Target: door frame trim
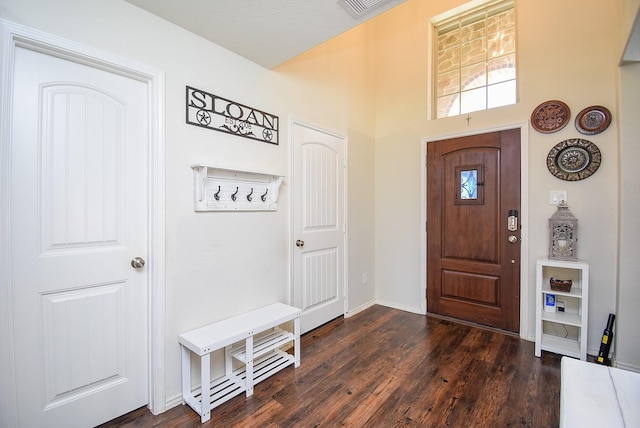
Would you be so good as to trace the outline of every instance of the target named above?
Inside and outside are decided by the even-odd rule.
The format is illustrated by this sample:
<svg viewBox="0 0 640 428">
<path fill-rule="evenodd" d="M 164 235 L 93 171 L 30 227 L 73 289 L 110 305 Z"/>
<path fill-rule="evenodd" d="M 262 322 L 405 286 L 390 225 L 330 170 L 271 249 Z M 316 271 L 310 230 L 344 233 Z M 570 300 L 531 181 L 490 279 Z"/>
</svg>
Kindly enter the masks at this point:
<svg viewBox="0 0 640 428">
<path fill-rule="evenodd" d="M 11 226 L 10 209 L 11 193 L 10 118 L 15 48 L 21 47 L 84 64 L 143 82 L 148 86 L 149 136 L 149 189 L 148 218 L 149 224 L 148 243 L 149 255 L 147 336 L 148 340 L 148 407 L 155 414 L 163 412 L 166 408 L 164 371 L 165 363 L 164 321 L 165 317 L 165 177 L 164 104 L 164 72 L 84 45 L 0 18 L 0 43 L 2 47 L 0 94 L 0 181 L 0 236 L 4 236 L 0 243 L 0 342 L 6 344 L 0 352 L 0 368 L 4 379 L 0 384 L 0 401 L 6 405 L 5 411 L 1 412 L 0 426 L 17 426 L 18 422 L 12 321 L 13 317 L 11 298 Z"/>
<path fill-rule="evenodd" d="M 497 127 L 477 129 L 468 132 L 439 135 L 423 138 L 421 142 L 421 228 L 420 232 L 421 240 L 421 292 L 423 297 L 420 303 L 421 313 L 427 314 L 427 232 L 426 228 L 427 220 L 427 146 L 429 142 L 483 134 L 513 129 L 520 129 L 521 157 L 521 213 L 520 217 L 521 229 L 520 297 L 520 327 L 519 334 L 521 338 L 528 340 L 534 340 L 534 334 L 529 332 L 529 314 L 535 312 L 530 308 L 529 289 L 529 225 L 527 221 L 529 216 L 529 202 L 528 198 L 529 178 L 529 167 L 528 163 L 529 151 L 529 141 L 528 136 L 529 126 L 528 122 L 517 122 Z"/>
<path fill-rule="evenodd" d="M 294 154 L 294 147 L 295 143 L 293 130 L 294 126 L 299 126 L 327 134 L 343 140 L 344 144 L 343 161 L 343 207 L 344 224 L 343 243 L 344 250 L 343 259 L 344 266 L 343 273 L 343 315 L 348 318 L 348 280 L 349 276 L 348 237 L 349 233 L 348 220 L 348 137 L 339 133 L 309 123 L 290 116 L 289 123 L 289 140 L 290 144 L 289 155 L 289 176 L 293 178 L 294 168 L 297 167 L 293 164 Z M 289 183 L 289 200 L 291 200 L 289 214 L 289 246 L 288 244 L 290 265 L 289 274 L 289 297 L 291 305 L 294 300 L 294 250 L 293 246 L 294 238 L 293 222 L 294 212 L 294 189 L 295 183 Z"/>
</svg>

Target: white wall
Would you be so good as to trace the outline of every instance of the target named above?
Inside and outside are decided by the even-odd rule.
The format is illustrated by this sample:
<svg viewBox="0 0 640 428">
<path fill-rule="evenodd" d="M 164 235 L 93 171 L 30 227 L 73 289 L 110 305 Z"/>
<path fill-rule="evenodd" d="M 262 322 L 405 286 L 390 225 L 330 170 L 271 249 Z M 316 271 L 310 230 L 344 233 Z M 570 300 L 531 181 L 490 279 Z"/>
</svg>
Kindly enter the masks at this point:
<svg viewBox="0 0 640 428">
<path fill-rule="evenodd" d="M 322 58 L 335 66 L 311 67 L 303 61 L 291 63 L 277 71 L 267 70 L 121 0 L 102 1 L 96 0 L 0 0 L 0 17 L 165 71 L 166 89 L 165 123 L 166 157 L 166 353 L 165 357 L 166 401 L 173 404 L 180 402 L 180 354 L 177 337 L 181 332 L 276 301 L 290 302 L 290 182 L 285 178 L 277 212 L 224 213 L 194 213 L 193 208 L 193 183 L 191 165 L 197 163 L 290 176 L 289 120 L 295 118 L 347 136 L 350 164 L 348 179 L 359 191 L 349 191 L 349 254 L 353 268 L 349 270 L 349 282 L 357 285 L 349 294 L 349 311 L 372 304 L 375 274 L 373 266 L 373 163 L 371 118 L 372 112 L 368 58 L 361 32 L 344 38 L 339 50 L 322 51 Z M 185 124 L 185 88 L 186 84 L 280 116 L 281 136 L 278 146 L 232 136 Z M 369 272 L 369 284 L 361 285 L 362 272 Z"/>
</svg>

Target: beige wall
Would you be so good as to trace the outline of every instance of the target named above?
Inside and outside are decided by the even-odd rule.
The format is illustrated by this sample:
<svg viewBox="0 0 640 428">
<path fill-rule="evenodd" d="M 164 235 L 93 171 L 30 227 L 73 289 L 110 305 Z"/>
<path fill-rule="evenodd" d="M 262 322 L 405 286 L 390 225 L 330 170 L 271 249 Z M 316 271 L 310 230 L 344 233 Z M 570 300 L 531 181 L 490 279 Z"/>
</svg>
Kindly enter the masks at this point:
<svg viewBox="0 0 640 428">
<path fill-rule="evenodd" d="M 617 320 L 616 336 L 614 340 L 617 364 L 638 370 L 640 355 L 640 341 L 638 331 L 640 323 L 640 312 L 637 307 L 640 302 L 640 264 L 638 258 L 640 251 L 640 180 L 637 169 L 640 156 L 640 146 L 638 136 L 640 132 L 640 123 L 638 119 L 638 106 L 640 106 L 640 64 L 622 66 L 620 73 L 621 91 L 620 104 L 621 118 L 620 146 L 621 158 L 621 173 L 620 177 L 621 193 L 620 218 L 620 247 Z"/>
<path fill-rule="evenodd" d="M 370 175 L 370 164 L 363 162 L 365 150 L 373 151 L 374 170 L 372 181 L 362 180 L 363 187 L 350 186 L 350 192 L 373 192 L 375 243 L 375 294 L 376 302 L 420 313 L 424 294 L 421 271 L 424 267 L 422 241 L 421 194 L 424 190 L 421 176 L 423 141 L 445 136 L 527 124 L 533 109 L 545 100 L 558 99 L 567 103 L 572 111 L 572 122 L 579 110 L 592 105 L 604 105 L 612 111 L 613 123 L 604 133 L 588 137 L 578 133 L 572 123 L 557 133 L 541 134 L 526 125 L 524 138 L 529 142 L 523 169 L 528 180 L 523 197 L 523 206 L 528 208 L 522 223 L 529 238 L 523 257 L 529 264 L 522 281 L 527 287 L 523 296 L 523 337 L 534 338 L 535 260 L 547 254 L 547 220 L 556 210 L 548 202 L 550 190 L 566 190 L 571 209 L 579 220 L 579 256 L 591 265 L 591 284 L 588 349 L 591 354 L 598 351 L 600 337 L 609 313 L 624 309 L 617 307 L 620 215 L 620 160 L 619 61 L 625 30 L 620 30 L 620 20 L 630 26 L 629 10 L 636 10 L 630 2 L 606 3 L 596 0 L 577 3 L 552 1 L 517 1 L 519 91 L 517 104 L 483 112 L 472 113 L 468 124 L 464 117 L 430 120 L 430 19 L 465 3 L 461 0 L 434 2 L 410 0 L 375 19 L 293 60 L 278 70 L 291 77 L 299 73 L 319 75 L 337 69 L 332 57 L 356 37 L 365 43 L 374 77 L 372 90 L 375 102 L 375 143 L 350 153 L 350 176 Z M 603 155 L 601 168 L 589 179 L 577 182 L 567 182 L 554 178 L 546 169 L 546 155 L 554 145 L 567 138 L 586 138 L 598 145 Z M 350 227 L 362 221 L 372 222 L 371 213 L 362 212 L 350 214 Z M 625 356 L 625 364 L 640 368 L 640 352 Z M 350 256 L 366 247 L 364 242 L 350 239 Z M 360 273 L 352 259 L 349 279 L 358 282 Z M 638 324 L 633 317 L 618 324 L 620 331 Z M 371 262 L 363 258 L 357 265 L 366 269 Z M 638 109 L 630 102 L 628 114 L 634 115 Z M 356 134 L 349 121 L 349 135 Z"/>
<path fill-rule="evenodd" d="M 483 112 L 470 113 L 469 125 L 464 117 L 428 120 L 429 99 L 428 23 L 431 18 L 465 2 L 452 0 L 438 3 L 409 0 L 375 20 L 376 84 L 376 243 L 376 298 L 418 310 L 420 299 L 420 234 L 424 227 L 420 222 L 420 199 L 421 141 L 448 135 L 482 131 L 487 129 L 526 122 L 537 105 L 551 99 L 560 99 L 572 109 L 572 120 L 579 111 L 590 105 L 605 105 L 612 111 L 614 122 L 607 131 L 587 138 L 600 148 L 604 159 L 600 168 L 591 178 L 577 182 L 564 182 L 552 176 L 546 168 L 546 154 L 557 143 L 568 138 L 586 137 L 578 133 L 572 124 L 553 134 L 541 134 L 530 128 L 528 132 L 529 148 L 523 170 L 528 171 L 529 185 L 523 195 L 529 208 L 528 216 L 522 220 L 529 236 L 529 245 L 525 250 L 530 272 L 522 279 L 528 283 L 528 309 L 525 313 L 525 337 L 532 338 L 535 332 L 534 319 L 535 259 L 547 254 L 547 220 L 556 209 L 548 203 L 550 190 L 567 190 L 570 209 L 579 220 L 579 257 L 588 261 L 591 267 L 591 284 L 588 350 L 593 353 L 598 350 L 600 336 L 609 312 L 615 312 L 617 272 L 618 231 L 618 118 L 617 91 L 618 35 L 611 28 L 617 28 L 618 6 L 596 0 L 576 3 L 550 0 L 517 2 L 519 95 L 517 104 Z"/>
</svg>

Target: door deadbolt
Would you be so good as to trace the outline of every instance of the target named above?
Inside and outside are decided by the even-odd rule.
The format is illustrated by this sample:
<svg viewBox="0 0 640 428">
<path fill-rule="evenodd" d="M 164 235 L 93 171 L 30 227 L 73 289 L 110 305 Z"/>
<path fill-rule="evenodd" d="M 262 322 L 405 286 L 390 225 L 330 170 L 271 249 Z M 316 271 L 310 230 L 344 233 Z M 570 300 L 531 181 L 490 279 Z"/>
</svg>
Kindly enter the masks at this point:
<svg viewBox="0 0 640 428">
<path fill-rule="evenodd" d="M 296 242 L 296 246 L 302 248 L 304 245 L 304 241 L 302 240 L 297 240 Z"/>
<path fill-rule="evenodd" d="M 131 266 L 136 269 L 139 269 L 145 266 L 145 261 L 143 258 L 139 257 L 134 257 L 131 261 Z"/>
<path fill-rule="evenodd" d="M 516 210 L 509 210 L 508 213 L 508 220 L 507 229 L 512 232 L 514 232 L 518 230 L 518 211 Z"/>
<path fill-rule="evenodd" d="M 515 243 L 519 240 L 518 239 L 515 235 L 512 235 L 508 237 L 508 241 L 511 243 Z"/>
</svg>

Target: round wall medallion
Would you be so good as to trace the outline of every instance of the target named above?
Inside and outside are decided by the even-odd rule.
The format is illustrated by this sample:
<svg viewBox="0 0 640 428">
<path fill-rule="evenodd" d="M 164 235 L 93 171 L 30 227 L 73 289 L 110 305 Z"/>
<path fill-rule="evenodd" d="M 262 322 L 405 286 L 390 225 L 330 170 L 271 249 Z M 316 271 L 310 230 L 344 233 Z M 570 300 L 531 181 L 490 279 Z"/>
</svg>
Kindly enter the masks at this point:
<svg viewBox="0 0 640 428">
<path fill-rule="evenodd" d="M 592 106 L 582 110 L 576 117 L 575 124 L 576 129 L 582 134 L 591 135 L 600 133 L 607 129 L 610 124 L 612 119 L 610 111 L 606 108 L 601 106 Z"/>
<path fill-rule="evenodd" d="M 557 100 L 552 100 L 541 104 L 535 108 L 531 116 L 531 122 L 533 127 L 538 131 L 542 133 L 553 133 L 565 127 L 570 119 L 570 108 L 564 103 Z"/>
<path fill-rule="evenodd" d="M 584 179 L 590 176 L 597 171 L 601 163 L 601 153 L 597 146 L 589 141 L 581 139 L 568 139 L 559 143 L 551 149 L 547 157 L 547 166 L 551 174 L 562 180 L 569 181 L 576 181 Z"/>
</svg>

